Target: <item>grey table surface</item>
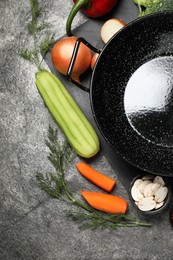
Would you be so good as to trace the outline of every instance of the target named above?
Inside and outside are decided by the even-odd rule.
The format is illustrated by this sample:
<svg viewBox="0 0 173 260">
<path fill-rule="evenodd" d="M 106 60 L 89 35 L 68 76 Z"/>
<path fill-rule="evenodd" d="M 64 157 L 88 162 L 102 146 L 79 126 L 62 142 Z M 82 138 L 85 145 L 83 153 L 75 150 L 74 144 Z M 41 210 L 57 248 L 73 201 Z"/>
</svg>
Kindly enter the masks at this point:
<svg viewBox="0 0 173 260">
<path fill-rule="evenodd" d="M 19 57 L 18 50 L 24 46 L 30 47 L 33 43 L 26 30 L 26 24 L 30 18 L 30 10 L 29 1 L 1 0 L 0 5 L 1 14 L 0 19 L 0 260 L 19 260 L 23 259 L 50 260 L 64 260 L 68 259 L 75 260 L 123 260 L 127 259 L 165 260 L 173 259 L 172 251 L 173 241 L 173 232 L 168 220 L 168 211 L 152 219 L 153 224 L 151 228 L 138 227 L 134 228 L 122 228 L 114 231 L 104 230 L 80 230 L 78 224 L 66 218 L 63 210 L 70 209 L 68 205 L 49 197 L 39 189 L 35 176 L 37 170 L 48 171 L 51 167 L 47 160 L 48 151 L 45 145 L 45 141 L 49 124 L 56 126 L 44 104 L 35 86 L 35 67 Z M 73 1 L 51 0 L 40 2 L 46 11 L 45 17 L 52 25 L 51 29 L 57 39 L 65 34 L 65 22 Z M 92 166 L 112 177 L 116 178 L 117 182 L 115 193 L 129 200 L 127 187 L 122 184 L 116 172 L 110 165 L 104 155 L 100 154 L 96 159 L 91 162 Z M 77 156 L 67 173 L 67 179 L 70 183 L 76 196 L 80 196 L 79 191 L 83 187 L 87 189 L 96 188 L 84 180 L 77 172 L 74 164 L 80 160 Z M 80 13 L 74 20 L 73 26 L 77 27 L 87 21 L 86 17 Z M 130 211 L 138 216 L 136 212 L 130 204 Z M 64 135 L 59 135 L 62 140 Z M 45 68 L 49 69 L 46 63 Z"/>
</svg>

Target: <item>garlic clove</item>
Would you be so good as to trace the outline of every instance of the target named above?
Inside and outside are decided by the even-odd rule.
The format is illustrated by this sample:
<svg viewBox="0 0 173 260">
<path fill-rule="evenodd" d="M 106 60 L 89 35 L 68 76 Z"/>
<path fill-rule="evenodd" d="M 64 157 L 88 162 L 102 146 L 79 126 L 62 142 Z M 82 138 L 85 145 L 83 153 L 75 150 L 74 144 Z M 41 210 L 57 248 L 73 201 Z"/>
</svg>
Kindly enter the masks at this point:
<svg viewBox="0 0 173 260">
<path fill-rule="evenodd" d="M 162 177 L 160 176 L 156 176 L 153 181 L 153 183 L 157 183 L 163 186 L 165 186 L 165 183 Z"/>
<path fill-rule="evenodd" d="M 139 186 L 139 190 L 143 195 L 145 187 L 150 183 L 152 183 L 152 181 L 150 180 L 144 180 Z"/>
<path fill-rule="evenodd" d="M 152 183 L 152 187 L 151 188 L 153 192 L 154 195 L 160 187 L 161 185 L 157 183 Z"/>
<path fill-rule="evenodd" d="M 135 180 L 135 181 L 133 185 L 134 186 L 139 187 L 139 185 L 144 181 L 142 179 L 139 179 Z"/>
<path fill-rule="evenodd" d="M 148 198 L 144 198 L 139 201 L 138 206 L 141 211 L 149 211 L 155 208 L 156 207 L 156 203 L 153 199 L 153 197 L 146 197 Z"/>
<path fill-rule="evenodd" d="M 144 197 L 150 197 L 154 195 L 154 190 L 153 183 L 149 183 L 149 184 L 145 186 L 144 191 Z"/>
<path fill-rule="evenodd" d="M 144 192 L 144 197 L 149 197 L 154 195 L 160 187 L 161 185 L 157 183 L 150 183 L 145 187 Z"/>
<path fill-rule="evenodd" d="M 155 201 L 158 203 L 164 201 L 164 200 L 166 197 L 168 193 L 168 188 L 166 186 L 162 187 L 164 186 L 160 186 L 160 187 L 155 194 Z"/>
<path fill-rule="evenodd" d="M 131 193 L 132 198 L 136 201 L 138 201 L 144 197 L 142 193 L 139 191 L 138 187 L 134 186 L 132 186 Z"/>
</svg>

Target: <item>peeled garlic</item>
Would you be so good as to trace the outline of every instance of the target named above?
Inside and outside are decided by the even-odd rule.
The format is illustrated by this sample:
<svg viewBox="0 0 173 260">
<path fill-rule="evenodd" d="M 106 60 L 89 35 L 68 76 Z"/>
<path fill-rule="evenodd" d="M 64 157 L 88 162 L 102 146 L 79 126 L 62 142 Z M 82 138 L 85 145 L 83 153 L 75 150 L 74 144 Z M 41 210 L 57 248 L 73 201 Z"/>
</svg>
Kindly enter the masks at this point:
<svg viewBox="0 0 173 260">
<path fill-rule="evenodd" d="M 146 197 L 148 198 L 144 198 L 139 201 L 138 206 L 140 210 L 145 211 L 149 211 L 155 208 L 156 207 L 156 203 L 153 198 L 154 197 Z"/>
<path fill-rule="evenodd" d="M 166 186 L 162 187 L 164 186 L 160 186 L 160 187 L 155 194 L 155 200 L 156 202 L 160 202 L 164 201 L 164 200 L 166 197 L 168 193 L 168 188 Z"/>
<path fill-rule="evenodd" d="M 142 179 L 138 179 L 134 182 L 133 186 L 139 187 L 138 186 L 144 181 Z"/>
<path fill-rule="evenodd" d="M 136 201 L 138 201 L 144 197 L 143 195 L 139 190 L 137 186 L 133 186 L 131 190 L 131 194 L 133 199 Z"/>
<path fill-rule="evenodd" d="M 149 197 L 154 195 L 160 187 L 160 184 L 156 183 L 150 183 L 145 187 L 144 192 L 144 197 Z"/>
<path fill-rule="evenodd" d="M 168 189 L 165 185 L 165 183 L 162 177 L 158 176 L 149 175 L 145 175 L 140 179 L 135 180 L 135 181 L 131 189 L 131 194 L 134 201 L 138 208 L 143 211 L 148 211 L 162 207 L 164 205 L 165 199 L 168 193 Z"/>
<path fill-rule="evenodd" d="M 162 177 L 158 176 L 156 176 L 153 181 L 155 183 L 157 183 L 163 186 L 165 186 L 165 183 Z"/>
<path fill-rule="evenodd" d="M 144 193 L 144 190 L 146 186 L 150 183 L 152 183 L 151 180 L 144 180 L 139 186 L 139 191 L 142 193 Z"/>
</svg>

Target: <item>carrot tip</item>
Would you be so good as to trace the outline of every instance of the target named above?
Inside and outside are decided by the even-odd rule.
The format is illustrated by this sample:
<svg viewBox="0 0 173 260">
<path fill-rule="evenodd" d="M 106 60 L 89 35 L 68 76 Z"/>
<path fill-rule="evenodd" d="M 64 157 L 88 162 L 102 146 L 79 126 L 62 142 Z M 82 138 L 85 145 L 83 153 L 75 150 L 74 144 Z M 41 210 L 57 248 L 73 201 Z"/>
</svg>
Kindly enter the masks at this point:
<svg viewBox="0 0 173 260">
<path fill-rule="evenodd" d="M 80 162 L 76 164 L 76 166 L 78 170 L 83 176 L 94 184 L 98 186 L 100 188 L 108 192 L 112 191 L 116 183 L 117 182 L 113 179 L 105 175 L 104 174 L 97 171 L 95 169 L 83 162 Z"/>
</svg>

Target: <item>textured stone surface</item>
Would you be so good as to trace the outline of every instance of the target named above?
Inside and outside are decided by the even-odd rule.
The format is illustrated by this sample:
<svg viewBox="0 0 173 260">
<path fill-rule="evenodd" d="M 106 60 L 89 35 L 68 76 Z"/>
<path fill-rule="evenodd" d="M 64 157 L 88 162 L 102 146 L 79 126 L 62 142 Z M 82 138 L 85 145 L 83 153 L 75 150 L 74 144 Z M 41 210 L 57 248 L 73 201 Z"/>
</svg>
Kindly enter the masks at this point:
<svg viewBox="0 0 173 260">
<path fill-rule="evenodd" d="M 49 123 L 54 126 L 54 122 L 44 105 L 35 86 L 34 75 L 37 69 L 18 56 L 18 50 L 24 46 L 30 47 L 32 43 L 25 27 L 30 18 L 30 12 L 29 1 L 1 0 L 0 5 L 0 127 L 0 260 L 64 260 L 68 259 L 75 260 L 124 260 L 128 259 L 141 260 L 172 260 L 173 233 L 168 222 L 168 212 L 154 219 L 152 228 L 124 228 L 111 232 L 107 230 L 85 231 L 79 230 L 78 225 L 65 217 L 63 210 L 70 208 L 63 203 L 50 198 L 38 188 L 35 176 L 37 170 L 49 170 L 50 166 L 47 160 L 47 149 L 44 142 Z M 65 34 L 65 24 L 69 9 L 73 1 L 51 0 L 49 1 L 41 1 L 47 13 L 45 14 L 46 20 L 52 23 L 51 29 L 57 38 Z M 128 201 L 128 195 L 126 190 L 121 184 L 103 155 L 93 161 L 93 166 L 104 172 L 108 172 L 110 176 L 114 176 L 117 180 L 116 194 L 125 197 Z M 79 191 L 83 187 L 91 189 L 91 185 L 78 175 L 73 163 L 68 172 L 68 179 L 78 197 Z M 78 26 L 87 19 L 79 13 L 72 26 Z"/>
</svg>

